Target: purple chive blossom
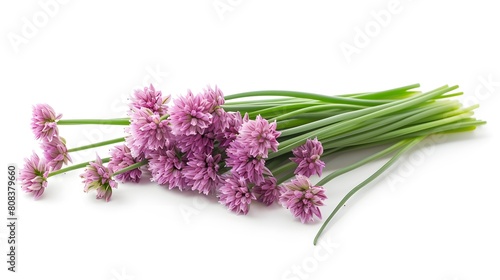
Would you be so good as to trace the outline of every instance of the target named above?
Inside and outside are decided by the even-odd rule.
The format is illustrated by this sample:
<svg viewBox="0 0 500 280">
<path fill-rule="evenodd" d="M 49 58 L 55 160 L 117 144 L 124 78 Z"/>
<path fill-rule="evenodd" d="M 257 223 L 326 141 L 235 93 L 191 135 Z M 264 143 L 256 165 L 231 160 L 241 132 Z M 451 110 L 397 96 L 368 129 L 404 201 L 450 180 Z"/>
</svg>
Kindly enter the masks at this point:
<svg viewBox="0 0 500 280">
<path fill-rule="evenodd" d="M 225 180 L 225 182 L 219 189 L 219 202 L 224 205 L 228 207 L 228 209 L 238 214 L 248 214 L 249 206 L 252 200 L 256 200 L 255 194 L 248 188 L 248 184 L 245 179 L 241 177 L 237 178 L 231 176 Z"/>
<path fill-rule="evenodd" d="M 127 130 L 130 135 L 127 138 L 127 145 L 130 149 L 133 157 L 137 158 L 152 151 L 162 148 L 170 142 L 172 138 L 168 120 L 162 120 L 160 115 L 149 110 L 151 109 L 143 108 L 134 112 L 131 117 L 131 123 Z"/>
<path fill-rule="evenodd" d="M 312 186 L 307 177 L 301 175 L 297 175 L 296 178 L 287 183 L 284 183 L 282 187 L 282 193 L 279 199 L 280 204 L 291 211 L 294 216 L 300 218 L 301 222 L 305 223 L 309 221 L 314 221 L 314 215 L 320 219 L 321 219 L 321 213 L 319 207 L 323 205 L 323 201 L 327 198 L 323 187 L 319 186 Z"/>
<path fill-rule="evenodd" d="M 225 114 L 227 114 L 226 118 L 227 120 L 228 126 L 224 131 L 222 134 L 218 135 L 217 139 L 218 139 L 222 148 L 226 148 L 229 147 L 230 143 L 234 141 L 236 138 L 241 127 L 243 123 L 249 120 L 248 114 L 244 114 L 246 115 L 242 117 L 239 112 L 228 112 Z"/>
<path fill-rule="evenodd" d="M 221 90 L 216 86 L 213 90 L 209 85 L 204 91 L 203 96 L 207 101 L 210 105 L 209 113 L 212 113 L 213 118 L 212 120 L 212 124 L 210 128 L 211 131 L 216 134 L 223 133 L 229 126 L 227 113 L 225 111 L 222 107 L 225 102 L 223 94 Z"/>
<path fill-rule="evenodd" d="M 170 144 L 162 149 L 152 152 L 149 156 L 148 168 L 152 176 L 151 180 L 161 185 L 168 185 L 169 189 L 178 188 L 184 190 L 188 189 L 187 185 L 183 176 L 183 171 L 186 166 L 186 161 L 181 152 L 174 147 L 174 145 Z"/>
<path fill-rule="evenodd" d="M 226 166 L 231 167 L 231 172 L 236 176 L 245 178 L 251 183 L 257 184 L 261 184 L 264 180 L 264 174 L 269 175 L 270 171 L 265 166 L 265 160 L 262 158 L 252 156 L 250 152 L 250 148 L 241 142 L 237 140 L 230 144 L 230 147 L 226 150 L 227 156 L 226 162 Z"/>
<path fill-rule="evenodd" d="M 117 188 L 117 183 L 113 180 L 112 175 L 112 171 L 108 168 L 104 166 L 100 157 L 96 154 L 96 159 L 94 162 L 90 162 L 86 168 L 84 173 L 79 176 L 83 178 L 84 188 L 84 192 L 87 192 L 91 190 L 96 190 L 97 192 L 96 198 L 100 199 L 104 198 L 108 203 L 110 199 L 112 194 L 112 188 Z"/>
<path fill-rule="evenodd" d="M 177 136 L 177 147 L 182 151 L 180 152 L 186 153 L 187 157 L 191 157 L 194 154 L 211 154 L 213 150 L 214 146 L 214 138 L 213 133 L 206 133 L 202 135 L 199 134 L 186 136 Z"/>
<path fill-rule="evenodd" d="M 167 110 L 167 104 L 170 98 L 170 95 L 163 97 L 161 91 L 156 91 L 152 84 L 148 87 L 150 88 L 146 87 L 142 90 L 135 90 L 135 91 L 131 98 L 130 107 L 132 111 L 137 111 L 144 107 L 145 108 L 149 109 L 153 112 L 162 115 L 166 114 Z"/>
<path fill-rule="evenodd" d="M 209 86 L 208 85 L 206 89 L 204 89 L 203 97 L 208 101 L 211 106 L 209 111 L 212 113 L 213 112 L 217 111 L 218 109 L 222 109 L 221 106 L 224 105 L 225 101 L 224 96 L 221 90 L 216 86 L 215 85 L 215 89 L 213 89 Z"/>
<path fill-rule="evenodd" d="M 258 195 L 258 200 L 268 206 L 272 205 L 275 201 L 277 201 L 280 195 L 280 190 L 278 186 L 277 185 L 277 181 L 275 177 L 267 177 L 263 183 L 259 185 L 257 185 L 253 187 L 253 192 Z"/>
<path fill-rule="evenodd" d="M 192 190 L 196 190 L 200 193 L 207 195 L 211 192 L 214 191 L 221 181 L 220 176 L 218 173 L 219 169 L 219 163 L 221 159 L 221 155 L 219 154 L 213 156 L 209 154 L 193 154 L 189 159 L 185 168 L 183 174 L 189 187 L 190 185 Z"/>
<path fill-rule="evenodd" d="M 50 142 L 53 138 L 58 136 L 58 131 L 57 122 L 62 118 L 62 114 L 56 115 L 55 111 L 50 105 L 44 104 L 38 104 L 33 107 L 33 113 L 31 125 L 33 131 L 36 139 L 46 140 Z"/>
<path fill-rule="evenodd" d="M 44 160 L 41 160 L 34 152 L 31 158 L 25 158 L 25 163 L 24 167 L 20 170 L 20 174 L 19 179 L 21 182 L 21 186 L 22 190 L 28 193 L 32 193 L 37 200 L 43 193 L 48 184 L 47 179 L 51 170 L 49 165 L 46 164 Z"/>
<path fill-rule="evenodd" d="M 224 111 L 225 110 L 221 108 L 211 115 L 213 116 L 211 124 L 207 130 L 214 134 L 215 135 L 220 136 L 218 135 L 223 136 L 225 131 L 229 128 L 229 126 L 228 113 Z"/>
<path fill-rule="evenodd" d="M 265 119 L 258 115 L 255 120 L 250 120 L 243 123 L 239 132 L 238 138 L 249 147 L 250 154 L 254 156 L 260 156 L 267 159 L 269 149 L 276 152 L 278 149 L 278 143 L 277 139 L 281 133 L 278 131 L 276 131 L 276 127 L 277 123 L 275 122 L 270 123 Z"/>
<path fill-rule="evenodd" d="M 51 142 L 45 141 L 41 142 L 41 148 L 42 148 L 45 160 L 48 166 L 52 168 L 51 170 L 54 171 L 61 169 L 63 164 L 68 164 L 68 162 L 71 162 L 71 158 L 69 155 L 64 139 L 60 137 L 54 137 Z"/>
<path fill-rule="evenodd" d="M 323 168 L 325 167 L 325 163 L 320 160 L 320 155 L 321 156 L 323 152 L 323 148 L 321 142 L 316 139 L 307 139 L 306 143 L 296 148 L 292 151 L 295 157 L 289 159 L 296 163 L 299 164 L 298 165 L 294 173 L 308 177 L 315 173 L 319 176 L 321 176 Z"/>
<path fill-rule="evenodd" d="M 123 169 L 141 161 L 133 157 L 130 150 L 127 146 L 122 144 L 116 146 L 111 149 L 111 159 L 108 165 L 108 169 L 113 173 L 119 170 Z M 140 180 L 142 173 L 141 168 L 137 168 L 132 170 L 119 174 L 114 177 L 121 182 L 132 182 L 136 183 Z"/>
<path fill-rule="evenodd" d="M 173 102 L 173 106 L 169 108 L 170 120 L 172 124 L 172 133 L 179 136 L 183 135 L 186 136 L 204 133 L 211 123 L 213 118 L 210 112 L 212 105 L 201 95 L 194 95 L 190 90 L 187 95 L 174 100 Z"/>
</svg>

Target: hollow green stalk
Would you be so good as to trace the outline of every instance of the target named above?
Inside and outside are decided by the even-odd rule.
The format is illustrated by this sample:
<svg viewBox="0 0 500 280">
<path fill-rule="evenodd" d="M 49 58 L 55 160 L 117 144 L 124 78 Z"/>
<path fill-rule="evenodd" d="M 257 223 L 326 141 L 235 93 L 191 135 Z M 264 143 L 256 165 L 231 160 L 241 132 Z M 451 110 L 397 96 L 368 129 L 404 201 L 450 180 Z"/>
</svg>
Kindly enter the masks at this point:
<svg viewBox="0 0 500 280">
<path fill-rule="evenodd" d="M 148 163 L 148 160 L 143 160 L 141 161 L 124 168 L 117 171 L 113 173 L 113 177 L 114 176 L 130 171 L 145 165 Z"/>
<path fill-rule="evenodd" d="M 124 142 L 125 140 L 124 136 L 119 138 L 117 138 L 100 142 L 95 143 L 83 146 L 68 149 L 68 152 L 74 152 L 89 149 L 97 147 L 104 146 L 117 143 Z"/>
<path fill-rule="evenodd" d="M 432 116 L 439 116 L 439 118 L 435 118 L 432 120 L 437 120 L 442 119 L 440 114 L 458 107 L 453 104 L 439 104 L 441 105 L 428 108 L 415 112 L 411 112 L 411 114 L 407 114 L 403 113 L 399 118 L 391 117 L 386 118 L 372 124 L 364 126 L 360 128 L 344 134 L 329 138 L 324 142 L 326 144 L 335 142 L 336 145 L 347 146 L 345 143 L 355 142 L 359 142 L 364 140 L 373 138 L 410 125 L 414 125 L 419 123 L 419 120 Z"/>
<path fill-rule="evenodd" d="M 92 161 L 88 162 L 85 162 L 77 164 L 49 173 L 48 177 L 52 177 L 53 176 L 71 171 L 79 169 L 84 168 L 89 165 L 90 162 L 94 162 Z M 109 162 L 111 158 L 109 157 L 107 158 L 102 158 L 102 162 L 105 163 Z"/>
<path fill-rule="evenodd" d="M 445 86 L 430 92 L 403 100 L 394 101 L 390 103 L 358 110 L 340 115 L 335 116 L 310 123 L 310 124 L 282 131 L 282 136 L 284 136 L 302 133 L 308 130 L 319 128 L 338 122 L 346 120 L 343 124 L 344 126 L 356 123 L 390 114 L 422 103 L 432 99 L 432 98 L 453 90 L 457 88 L 457 86 L 449 87 Z"/>
<path fill-rule="evenodd" d="M 268 156 L 271 158 L 291 151 L 296 146 L 301 144 L 306 139 L 312 137 L 317 137 L 321 141 L 360 127 L 364 121 L 401 111 L 409 107 L 415 106 L 457 88 L 457 86 L 449 87 L 445 86 L 416 97 L 412 97 L 407 100 L 395 101 L 390 104 L 381 105 L 376 107 L 372 107 L 343 114 L 315 122 L 308 125 L 291 129 L 296 134 L 300 133 L 300 135 L 282 142 L 279 151 Z M 310 132 L 304 133 L 304 131 L 310 130 L 309 125 L 320 128 Z M 285 129 L 281 135 L 286 136 Z M 335 123 L 329 125 L 333 120 Z"/>
<path fill-rule="evenodd" d="M 130 123 L 129 119 L 124 118 L 120 118 L 118 119 L 63 119 L 58 121 L 57 124 L 60 125 L 129 125 Z"/>
<path fill-rule="evenodd" d="M 293 91 L 271 90 L 267 90 L 263 91 L 258 91 L 239 93 L 231 95 L 226 96 L 224 100 L 229 100 L 248 97 L 276 96 L 280 96 L 300 98 L 320 101 L 329 103 L 348 104 L 358 105 L 369 106 L 386 103 L 388 101 L 380 100 L 358 99 L 354 98 L 337 96 L 330 96 L 304 92 Z"/>
</svg>

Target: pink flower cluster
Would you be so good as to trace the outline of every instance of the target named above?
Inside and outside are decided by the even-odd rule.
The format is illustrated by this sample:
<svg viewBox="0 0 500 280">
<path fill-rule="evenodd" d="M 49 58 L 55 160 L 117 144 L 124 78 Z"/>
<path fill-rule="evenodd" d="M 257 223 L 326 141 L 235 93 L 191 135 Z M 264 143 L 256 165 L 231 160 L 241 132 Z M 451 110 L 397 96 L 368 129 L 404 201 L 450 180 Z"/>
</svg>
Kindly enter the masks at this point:
<svg viewBox="0 0 500 280">
<path fill-rule="evenodd" d="M 33 107 L 33 115 L 31 125 L 35 138 L 41 141 L 40 145 L 43 151 L 44 159 L 45 164 L 53 171 L 60 170 L 63 164 L 67 164 L 72 161 L 67 150 L 64 138 L 60 137 L 57 125 L 57 122 L 62 118 L 62 114 L 57 115 L 52 107 L 46 104 L 38 104 Z"/>
<path fill-rule="evenodd" d="M 97 197 L 110 201 L 112 189 L 117 187 L 117 181 L 137 183 L 144 174 L 150 174 L 150 180 L 171 189 L 196 191 L 204 195 L 215 194 L 221 203 L 234 213 L 247 214 L 252 201 L 258 201 L 268 206 L 278 202 L 303 222 L 313 221 L 315 217 L 322 218 L 319 209 L 326 197 L 323 187 L 312 185 L 308 178 L 314 174 L 320 175 L 325 164 L 320 159 L 324 149 L 318 139 L 307 139 L 305 143 L 292 151 L 293 157 L 289 159 L 297 164 L 295 171 L 296 178 L 281 185 L 283 174 L 276 178 L 266 164 L 270 153 L 278 151 L 280 133 L 277 129 L 276 121 L 270 122 L 259 115 L 254 119 L 250 119 L 248 114 L 242 115 L 238 112 L 226 112 L 223 107 L 225 102 L 223 94 L 218 87 L 207 87 L 203 92 L 195 94 L 190 91 L 185 95 L 173 100 L 169 106 L 170 96 L 165 96 L 152 86 L 134 92 L 129 105 L 130 124 L 126 129 L 125 143 L 112 147 L 108 166 L 98 155 L 95 161 L 91 161 L 82 175 L 84 191 L 97 190 Z M 35 154 L 27 160 L 21 175 L 24 189 L 39 197 L 47 185 L 47 178 L 52 171 L 58 170 L 71 160 L 63 138 L 58 135 L 57 121 L 61 118 L 49 105 L 38 105 L 34 107 L 32 127 L 37 139 L 41 139 L 45 158 L 41 159 Z M 135 168 L 144 162 L 145 166 Z"/>
<path fill-rule="evenodd" d="M 47 186 L 47 179 L 51 171 L 56 171 L 62 168 L 63 164 L 67 164 L 71 161 L 64 138 L 60 137 L 57 125 L 62 116 L 61 114 L 56 114 L 54 110 L 50 105 L 44 104 L 33 105 L 33 115 L 31 123 L 31 127 L 34 133 L 36 139 L 40 140 L 40 146 L 43 152 L 43 158 L 40 158 L 35 152 L 30 158 L 26 158 L 24 167 L 20 172 L 20 177 L 22 188 L 25 192 L 32 193 L 37 200 L 42 194 Z"/>
<path fill-rule="evenodd" d="M 287 183 L 283 184 L 282 189 L 282 194 L 279 200 L 282 205 L 289 210 L 304 223 L 309 221 L 313 221 L 315 216 L 321 219 L 321 213 L 318 206 L 322 206 L 325 199 L 327 198 L 323 187 L 311 185 L 310 181 L 304 175 L 297 175 L 296 178 Z"/>
<path fill-rule="evenodd" d="M 100 199 L 103 198 L 108 202 L 110 200 L 112 193 L 112 188 L 117 188 L 117 183 L 112 177 L 112 172 L 109 168 L 104 166 L 102 161 L 100 157 L 96 155 L 96 159 L 94 162 L 90 162 L 84 173 L 80 175 L 83 179 L 84 187 L 84 192 L 87 192 L 91 190 L 96 190 L 97 192 L 96 198 Z"/>
<path fill-rule="evenodd" d="M 276 122 L 270 122 L 258 115 L 254 121 L 246 115 L 242 116 L 239 112 L 227 112 L 223 109 L 224 99 L 221 89 L 208 87 L 202 93 L 194 94 L 190 91 L 185 95 L 175 99 L 164 115 L 153 106 L 145 107 L 141 104 L 159 104 L 157 100 L 170 100 L 157 95 L 149 95 L 150 100 L 134 100 L 130 106 L 132 110 L 131 121 L 127 143 L 133 157 L 145 158 L 149 160 L 148 167 L 153 181 L 172 189 L 197 191 L 206 195 L 214 193 L 218 196 L 219 202 L 238 214 L 247 214 L 252 201 L 259 201 L 267 205 L 271 205 L 279 200 L 286 208 L 290 208 L 293 214 L 305 222 L 313 220 L 312 215 L 320 216 L 318 207 L 325 197 L 321 187 L 312 187 L 306 177 L 316 174 L 320 175 L 325 164 L 319 159 L 324 150 L 317 139 L 312 140 L 308 139 L 305 144 L 293 150 L 294 158 L 290 159 L 298 164 L 295 174 L 299 177 L 291 182 L 300 182 L 305 186 L 298 190 L 288 183 L 278 186 L 277 180 L 265 164 L 270 152 L 277 152 L 279 144 L 277 140 L 280 135 Z M 296 199 L 289 198 L 291 191 Z M 304 193 L 304 199 L 297 193 Z"/>
<path fill-rule="evenodd" d="M 254 120 L 250 120 L 247 115 L 243 116 L 238 112 L 227 112 L 223 109 L 224 97 L 219 88 L 208 87 L 202 92 L 196 95 L 190 91 L 185 95 L 175 99 L 164 115 L 150 107 L 146 108 L 140 105 L 154 102 L 140 102 L 133 101 L 130 127 L 128 131 L 127 142 L 133 156 L 148 159 L 147 167 L 151 175 L 151 180 L 172 189 L 196 191 L 206 195 L 213 193 L 218 196 L 220 202 L 236 213 L 247 214 L 251 200 L 259 200 L 269 205 L 278 199 L 280 193 L 276 184 L 276 180 L 265 166 L 265 161 L 270 151 L 277 151 L 279 133 L 276 129 L 276 123 L 270 123 L 259 116 Z M 166 98 L 154 97 L 160 101 Z"/>
<path fill-rule="evenodd" d="M 306 143 L 296 148 L 292 152 L 295 157 L 289 158 L 294 162 L 298 164 L 298 165 L 294 173 L 299 175 L 303 175 L 309 177 L 314 174 L 320 176 L 322 175 L 322 171 L 325 166 L 325 164 L 320 158 L 323 153 L 323 148 L 321 142 L 316 138 L 312 140 L 310 139 L 306 139 Z"/>
</svg>

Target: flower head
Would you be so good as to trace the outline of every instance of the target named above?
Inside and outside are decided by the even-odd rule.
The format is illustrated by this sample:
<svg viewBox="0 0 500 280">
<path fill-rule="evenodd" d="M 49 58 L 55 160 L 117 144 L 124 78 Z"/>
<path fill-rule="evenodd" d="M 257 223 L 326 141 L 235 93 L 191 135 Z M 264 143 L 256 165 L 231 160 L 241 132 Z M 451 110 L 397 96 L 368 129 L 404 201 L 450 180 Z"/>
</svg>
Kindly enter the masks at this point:
<svg viewBox="0 0 500 280">
<path fill-rule="evenodd" d="M 129 105 L 132 111 L 140 110 L 143 107 L 151 110 L 152 112 L 157 113 L 162 117 L 167 111 L 167 104 L 170 99 L 170 95 L 163 97 L 161 91 L 157 91 L 151 83 L 149 88 L 145 86 L 143 90 L 136 90 L 132 96 L 131 101 Z"/>
<path fill-rule="evenodd" d="M 323 187 L 317 186 L 312 186 L 307 177 L 301 175 L 297 175 L 296 178 L 287 183 L 284 183 L 282 187 L 282 193 L 279 199 L 280 204 L 291 211 L 294 216 L 299 218 L 303 224 L 309 221 L 313 221 L 315 216 L 321 219 L 321 213 L 319 207 L 323 205 L 323 201 L 327 198 Z"/>
<path fill-rule="evenodd" d="M 277 201 L 280 195 L 280 190 L 278 186 L 277 185 L 277 181 L 275 177 L 267 177 L 264 181 L 264 182 L 260 184 L 253 187 L 253 192 L 258 195 L 258 200 L 268 206 L 273 204 L 276 200 Z"/>
<path fill-rule="evenodd" d="M 295 157 L 289 158 L 294 162 L 298 164 L 298 165 L 294 173 L 308 177 L 315 173 L 319 176 L 321 176 L 323 168 L 325 167 L 325 163 L 320 160 L 320 155 L 321 156 L 323 152 L 323 148 L 321 142 L 316 138 L 312 140 L 310 139 L 306 139 L 306 143 L 296 148 L 292 151 Z"/>
<path fill-rule="evenodd" d="M 132 165 L 140 161 L 132 156 L 131 151 L 127 146 L 122 144 L 116 146 L 111 149 L 111 159 L 108 165 L 108 169 L 113 173 L 119 170 L 123 169 Z M 140 180 L 142 173 L 141 168 L 137 168 L 132 170 L 119 174 L 114 177 L 121 182 L 132 182 L 136 183 Z"/>
<path fill-rule="evenodd" d="M 172 132 L 176 135 L 184 135 L 186 136 L 204 133 L 211 123 L 213 118 L 211 112 L 213 106 L 208 100 L 201 95 L 195 95 L 189 90 L 188 94 L 179 98 L 174 100 L 173 106 L 169 108 L 170 120 L 172 124 Z"/>
<path fill-rule="evenodd" d="M 226 151 L 227 155 L 226 164 L 227 166 L 232 168 L 231 172 L 236 176 L 245 178 L 250 183 L 257 184 L 261 184 L 264 180 L 264 174 L 271 175 L 270 171 L 265 166 L 265 162 L 264 158 L 260 157 L 256 157 L 252 155 L 250 151 L 250 147 L 241 142 L 237 140 L 231 143 L 229 148 Z"/>
<path fill-rule="evenodd" d="M 198 190 L 198 192 L 206 195 L 215 190 L 221 181 L 220 176 L 218 173 L 219 169 L 219 163 L 221 160 L 221 155 L 219 154 L 213 156 L 210 154 L 194 154 L 188 159 L 187 165 L 184 169 L 184 176 L 188 185 L 192 187 L 192 190 Z"/>
<path fill-rule="evenodd" d="M 172 143 L 163 148 L 149 154 L 149 159 L 148 168 L 152 176 L 151 180 L 161 185 L 168 185 L 169 189 L 178 188 L 182 190 L 188 189 L 187 185 L 183 176 L 183 171 L 186 166 L 186 159 L 176 147 Z"/>
<path fill-rule="evenodd" d="M 214 89 L 213 90 L 210 86 L 206 86 L 208 87 L 204 89 L 203 96 L 207 101 L 210 105 L 210 107 L 209 112 L 212 113 L 223 108 L 220 106 L 224 105 L 225 101 L 224 96 L 222 92 L 216 85 Z"/>
<path fill-rule="evenodd" d="M 136 158 L 142 157 L 143 155 L 168 145 L 172 138 L 168 120 L 162 119 L 160 115 L 146 108 L 134 111 L 131 117 L 131 123 L 127 130 L 130 135 L 127 138 L 127 144 L 131 151 L 132 156 Z"/>
<path fill-rule="evenodd" d="M 224 134 L 227 129 L 229 129 L 229 117 L 227 112 L 225 112 L 223 108 L 219 108 L 216 112 L 212 114 L 212 122 L 208 129 L 207 130 L 217 136 L 219 136 L 217 138 L 223 137 Z"/>
<path fill-rule="evenodd" d="M 33 153 L 32 158 L 25 158 L 25 162 L 24 166 L 20 171 L 20 176 L 21 186 L 22 190 L 28 193 L 32 193 L 37 200 L 43 193 L 48 184 L 47 179 L 51 170 L 49 165 L 46 164 L 45 161 L 40 159 L 37 154 Z"/>
<path fill-rule="evenodd" d="M 213 90 L 210 86 L 206 86 L 208 87 L 204 89 L 203 95 L 204 99 L 210 104 L 209 112 L 213 115 L 211 126 L 209 129 L 212 133 L 218 134 L 223 133 L 225 129 L 229 126 L 227 113 L 222 107 L 225 102 L 224 96 L 221 90 L 216 86 Z"/>
<path fill-rule="evenodd" d="M 55 111 L 50 105 L 46 104 L 38 104 L 33 107 L 33 113 L 31 125 L 33 131 L 36 139 L 40 139 L 50 141 L 55 137 L 57 137 L 58 133 L 57 121 L 58 121 L 62 118 L 62 114 L 56 115 Z"/>
<path fill-rule="evenodd" d="M 213 133 L 207 132 L 206 133 L 186 136 L 184 135 L 178 136 L 176 137 L 177 143 L 177 147 L 182 151 L 180 152 L 186 153 L 187 157 L 191 157 L 195 154 L 211 154 L 214 148 L 214 137 Z"/>
<path fill-rule="evenodd" d="M 217 135 L 217 140 L 219 141 L 222 148 L 228 148 L 231 142 L 233 142 L 237 137 L 240 129 L 243 123 L 249 120 L 249 117 L 247 113 L 242 117 L 239 112 L 227 112 L 226 115 L 227 127 L 222 133 Z"/>
<path fill-rule="evenodd" d="M 117 188 L 117 183 L 113 180 L 112 175 L 112 171 L 108 168 L 104 166 L 102 160 L 97 154 L 95 162 L 90 162 L 85 171 L 85 172 L 79 176 L 83 178 L 84 188 L 84 192 L 87 192 L 91 190 L 96 190 L 97 192 L 96 198 L 99 199 L 104 198 L 107 202 L 110 200 L 112 192 L 112 188 Z"/>
<path fill-rule="evenodd" d="M 255 120 L 250 120 L 242 124 L 238 137 L 243 143 L 249 147 L 249 151 L 252 156 L 259 156 L 267 159 L 269 149 L 276 152 L 278 149 L 278 143 L 277 139 L 281 133 L 276 130 L 277 123 L 275 122 L 270 123 L 265 119 L 258 115 Z"/>
<path fill-rule="evenodd" d="M 219 202 L 224 205 L 228 207 L 228 209 L 238 214 L 248 214 L 249 206 L 252 200 L 256 200 L 255 194 L 251 192 L 245 179 L 241 177 L 237 178 L 232 176 L 225 180 L 225 182 L 219 189 Z"/>
<path fill-rule="evenodd" d="M 71 162 L 71 158 L 69 155 L 64 139 L 60 137 L 54 137 L 51 142 L 47 141 L 43 141 L 41 144 L 41 148 L 42 148 L 45 160 L 48 166 L 52 168 L 52 172 L 53 171 L 61 169 L 63 164 L 68 164 L 68 162 Z"/>
</svg>

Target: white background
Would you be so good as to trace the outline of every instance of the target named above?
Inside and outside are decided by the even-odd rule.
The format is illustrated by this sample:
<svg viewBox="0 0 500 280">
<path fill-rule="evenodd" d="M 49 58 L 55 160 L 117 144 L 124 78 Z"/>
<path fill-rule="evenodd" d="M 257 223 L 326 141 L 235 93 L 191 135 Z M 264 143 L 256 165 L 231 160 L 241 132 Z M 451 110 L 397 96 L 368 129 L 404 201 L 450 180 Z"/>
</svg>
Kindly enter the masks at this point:
<svg viewBox="0 0 500 280">
<path fill-rule="evenodd" d="M 31 105 L 42 102 L 50 104 L 66 118 L 124 117 L 126 97 L 135 89 L 152 82 L 165 93 L 176 95 L 185 93 L 188 88 L 198 91 L 207 84 L 218 85 L 227 94 L 260 89 L 289 89 L 329 94 L 381 90 L 419 82 L 425 91 L 446 84 L 458 84 L 465 93 L 463 100 L 468 105 L 480 102 L 477 117 L 490 122 L 474 132 L 431 141 L 393 169 L 391 175 L 372 184 L 350 201 L 326 231 L 321 246 L 312 247 L 312 240 L 321 223 L 303 225 L 282 208 L 253 205 L 248 216 L 235 216 L 211 198 L 167 190 L 150 183 L 120 185 L 109 204 L 94 198 L 94 194 L 83 194 L 78 171 L 52 178 L 42 199 L 33 202 L 32 196 L 18 192 L 18 273 L 7 273 L 5 261 L 0 265 L 1 279 L 214 279 L 426 279 L 435 280 L 500 279 L 500 190 L 498 181 L 500 81 L 500 53 L 498 5 L 496 1 L 401 1 L 287 1 L 212 1 L 70 1 L 51 6 L 47 13 L 42 6 L 50 0 L 34 1 L 3 1 L 0 5 L 0 87 L 2 97 L 2 169 L 12 162 L 21 167 L 23 158 L 39 148 L 30 131 Z M 329 199 L 322 211 L 326 217 L 346 192 L 383 163 L 378 162 L 334 180 L 327 185 Z M 70 147 L 121 135 L 121 128 L 105 129 L 86 127 L 60 127 Z M 369 154 L 374 150 L 336 157 L 327 164 L 329 171 Z M 7 230 L 3 222 L 0 228 L 1 260 L 5 259 Z M 74 155 L 75 163 L 94 159 L 94 151 Z M 6 213 L 6 189 L 1 189 L 2 213 Z M 356 49 L 350 56 L 342 50 L 347 44 Z"/>
</svg>

